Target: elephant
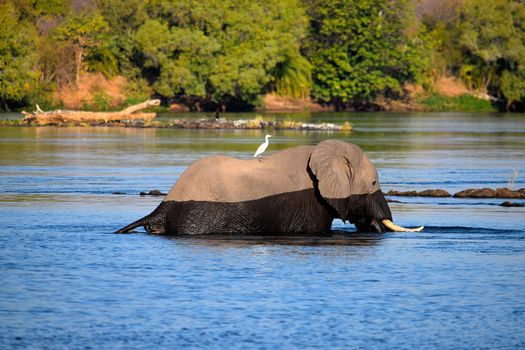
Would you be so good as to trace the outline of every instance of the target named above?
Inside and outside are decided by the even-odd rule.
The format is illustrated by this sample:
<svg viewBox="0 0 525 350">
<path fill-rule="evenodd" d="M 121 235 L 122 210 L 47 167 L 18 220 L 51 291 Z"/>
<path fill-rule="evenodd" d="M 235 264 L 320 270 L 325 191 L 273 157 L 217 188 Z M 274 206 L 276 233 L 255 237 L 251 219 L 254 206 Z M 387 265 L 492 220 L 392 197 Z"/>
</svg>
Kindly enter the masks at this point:
<svg viewBox="0 0 525 350">
<path fill-rule="evenodd" d="M 408 229 L 393 224 L 390 209 L 381 189 L 376 169 L 359 146 L 338 140 L 325 140 L 314 146 L 309 145 L 294 147 L 277 152 L 261 160 L 243 160 L 225 156 L 212 156 L 201 159 L 192 164 L 181 176 L 158 207 L 148 215 L 120 229 L 116 233 L 128 233 L 141 226 L 149 233 L 163 235 L 232 234 L 292 234 L 296 233 L 313 234 L 330 233 L 332 221 L 336 218 L 353 223 L 359 232 L 420 231 L 423 227 Z"/>
</svg>

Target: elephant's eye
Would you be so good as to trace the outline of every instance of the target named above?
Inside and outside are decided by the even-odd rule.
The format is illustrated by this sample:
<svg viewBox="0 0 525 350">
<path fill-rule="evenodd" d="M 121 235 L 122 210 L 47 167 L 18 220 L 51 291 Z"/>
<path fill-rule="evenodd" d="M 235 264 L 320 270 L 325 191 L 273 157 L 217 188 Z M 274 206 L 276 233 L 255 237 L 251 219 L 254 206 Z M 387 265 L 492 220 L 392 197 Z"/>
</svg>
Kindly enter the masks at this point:
<svg viewBox="0 0 525 350">
<path fill-rule="evenodd" d="M 373 181 L 372 185 L 376 185 L 377 181 Z"/>
</svg>

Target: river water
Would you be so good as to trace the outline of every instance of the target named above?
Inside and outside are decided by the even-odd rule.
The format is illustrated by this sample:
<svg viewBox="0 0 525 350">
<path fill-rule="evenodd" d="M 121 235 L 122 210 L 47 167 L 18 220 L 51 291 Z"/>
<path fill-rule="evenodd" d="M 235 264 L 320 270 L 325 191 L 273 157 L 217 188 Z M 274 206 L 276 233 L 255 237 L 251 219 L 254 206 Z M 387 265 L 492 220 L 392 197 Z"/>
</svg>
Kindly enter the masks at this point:
<svg viewBox="0 0 525 350">
<path fill-rule="evenodd" d="M 423 233 L 356 234 L 354 227 L 335 220 L 332 237 L 245 237 L 167 238 L 144 234 L 116 235 L 111 232 L 149 213 L 162 199 L 158 197 L 139 197 L 138 192 L 156 189 L 166 192 L 191 162 L 210 154 L 223 154 L 249 159 L 264 137 L 266 131 L 138 129 L 110 127 L 106 128 L 0 127 L 0 348 L 98 349 L 133 348 L 302 348 L 512 349 L 525 347 L 525 208 L 500 208 L 503 199 L 399 198 L 390 205 L 396 222 L 405 226 L 426 225 Z M 277 117 L 353 124 L 353 132 L 275 131 L 267 153 L 332 138 L 355 142 L 365 150 L 378 169 L 383 190 L 420 190 L 439 187 L 452 193 L 470 187 L 525 187 L 525 115 L 485 114 L 373 114 L 332 113 L 285 115 Z"/>
</svg>

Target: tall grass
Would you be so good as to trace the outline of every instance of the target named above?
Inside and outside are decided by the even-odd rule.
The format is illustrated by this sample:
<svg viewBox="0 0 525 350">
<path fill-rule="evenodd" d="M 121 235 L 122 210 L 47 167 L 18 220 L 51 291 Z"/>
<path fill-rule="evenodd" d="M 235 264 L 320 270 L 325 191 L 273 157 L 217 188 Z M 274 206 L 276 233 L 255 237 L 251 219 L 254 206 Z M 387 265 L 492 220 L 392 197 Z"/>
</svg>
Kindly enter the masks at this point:
<svg viewBox="0 0 525 350">
<path fill-rule="evenodd" d="M 437 94 L 433 94 L 422 99 L 419 103 L 423 104 L 428 111 L 444 111 L 467 112 L 496 112 L 497 110 L 491 103 L 490 101 L 484 100 L 471 95 L 463 95 L 455 97 L 450 97 Z"/>
</svg>

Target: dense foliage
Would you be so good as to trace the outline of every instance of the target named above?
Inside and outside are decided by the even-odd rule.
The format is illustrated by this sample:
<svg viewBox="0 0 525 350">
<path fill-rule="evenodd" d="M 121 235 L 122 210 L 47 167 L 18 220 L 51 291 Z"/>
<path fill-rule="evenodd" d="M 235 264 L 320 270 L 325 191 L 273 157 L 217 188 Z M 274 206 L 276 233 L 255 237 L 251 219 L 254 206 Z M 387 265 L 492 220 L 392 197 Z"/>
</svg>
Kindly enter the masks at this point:
<svg viewBox="0 0 525 350">
<path fill-rule="evenodd" d="M 30 94 L 37 79 L 37 73 L 34 68 L 35 62 L 36 33 L 33 27 L 21 17 L 21 12 L 11 3 L 0 2 L 0 101 L 2 104 L 1 108 L 10 105 L 14 105 L 23 104 Z"/>
<path fill-rule="evenodd" d="M 424 17 L 423 22 L 430 31 L 437 43 L 434 55 L 442 70 L 458 76 L 466 83 L 468 87 L 483 94 L 489 94 L 495 103 L 508 110 L 523 109 L 525 100 L 525 6 L 522 0 L 493 0 L 489 1 L 481 0 L 448 0 L 445 7 L 438 8 Z M 443 17 L 442 13 L 448 14 Z"/>
<path fill-rule="evenodd" d="M 206 104 L 235 104 L 252 103 L 261 92 L 277 77 L 273 74 L 278 66 L 292 62 L 292 58 L 298 56 L 299 42 L 303 35 L 306 22 L 301 7 L 294 1 L 269 0 L 262 2 L 254 2 L 250 0 L 227 0 L 223 1 L 207 0 L 198 1 L 159 1 L 157 13 L 152 13 L 142 26 L 134 34 L 136 49 L 142 57 L 140 65 L 143 70 L 148 73 L 156 92 L 165 97 L 181 97 L 188 103 L 195 99 Z"/>
<path fill-rule="evenodd" d="M 472 67 L 473 76 L 476 81 L 476 86 L 485 90 L 490 90 L 494 95 L 504 99 L 507 109 L 521 100 L 525 99 L 525 5 L 522 1 L 500 0 L 487 1 L 473 0 L 468 0 L 460 14 L 461 43 L 468 53 L 468 61 Z"/>
<path fill-rule="evenodd" d="M 432 97 L 432 85 L 442 75 L 454 75 L 479 95 L 489 96 L 500 109 L 519 110 L 525 108 L 525 7 L 522 0 L 274 0 L 261 1 L 205 0 L 200 1 L 182 0 L 0 0 L 0 109 L 7 109 L 50 100 L 58 88 L 77 85 L 85 71 L 101 72 L 108 77 L 119 75 L 126 77 L 130 93 L 160 96 L 164 101 L 183 103 L 193 109 L 248 109 L 256 106 L 261 95 L 271 92 L 284 96 L 299 98 L 311 97 L 322 103 L 341 108 L 376 108 L 381 101 L 406 99 L 408 84 L 422 85 Z"/>
<path fill-rule="evenodd" d="M 370 0 L 314 0 L 309 3 L 308 10 L 311 23 L 310 32 L 306 46 L 308 55 L 314 67 L 314 95 L 324 102 L 334 104 L 339 107 L 354 106 L 363 106 L 367 109 L 379 96 L 399 98 L 402 94 L 403 86 L 406 82 L 416 81 L 420 74 L 427 67 L 419 67 L 424 59 L 425 52 L 416 50 L 423 44 L 419 37 L 410 38 L 406 30 L 405 16 L 408 9 L 406 1 Z"/>
</svg>

